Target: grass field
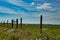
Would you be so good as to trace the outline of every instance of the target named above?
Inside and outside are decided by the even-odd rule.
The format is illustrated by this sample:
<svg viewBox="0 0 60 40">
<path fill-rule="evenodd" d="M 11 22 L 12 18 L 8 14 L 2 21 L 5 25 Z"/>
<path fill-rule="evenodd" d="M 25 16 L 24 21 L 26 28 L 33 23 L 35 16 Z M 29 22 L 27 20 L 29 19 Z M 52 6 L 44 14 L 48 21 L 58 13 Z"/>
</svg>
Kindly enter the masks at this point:
<svg viewBox="0 0 60 40">
<path fill-rule="evenodd" d="M 20 40 L 23 40 L 21 39 L 23 34 L 24 38 L 26 38 L 26 40 L 31 40 L 32 39 L 33 40 L 39 36 L 40 34 L 40 25 L 38 24 L 23 24 L 22 29 L 20 29 L 20 25 L 18 29 L 14 28 L 17 26 L 15 24 L 13 29 L 12 27 L 11 29 L 11 25 L 9 24 L 7 28 L 6 25 L 1 27 L 0 25 L 0 40 L 13 40 L 11 39 L 16 40 L 18 39 L 19 40 L 20 37 Z M 43 25 L 43 29 L 42 29 L 44 34 L 47 34 L 49 36 L 54 36 L 60 38 L 60 25 Z M 19 37 L 19 35 L 20 35 L 20 36 Z"/>
</svg>

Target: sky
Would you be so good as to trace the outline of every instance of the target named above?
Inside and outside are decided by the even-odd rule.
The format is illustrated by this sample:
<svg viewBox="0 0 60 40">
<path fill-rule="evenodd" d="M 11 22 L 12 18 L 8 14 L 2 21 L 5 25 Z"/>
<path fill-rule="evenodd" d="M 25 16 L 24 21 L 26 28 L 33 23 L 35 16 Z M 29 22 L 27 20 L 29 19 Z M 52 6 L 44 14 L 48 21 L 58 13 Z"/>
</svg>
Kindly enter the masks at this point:
<svg viewBox="0 0 60 40">
<path fill-rule="evenodd" d="M 3 21 L 9 20 L 10 23 L 13 18 L 14 20 L 18 18 L 20 21 L 21 16 L 23 20 L 23 23 L 25 23 L 29 24 L 27 23 L 32 24 L 39 24 L 40 22 L 40 15 L 43 15 L 43 24 L 60 24 L 60 0 L 0 0 L 0 22 Z"/>
</svg>

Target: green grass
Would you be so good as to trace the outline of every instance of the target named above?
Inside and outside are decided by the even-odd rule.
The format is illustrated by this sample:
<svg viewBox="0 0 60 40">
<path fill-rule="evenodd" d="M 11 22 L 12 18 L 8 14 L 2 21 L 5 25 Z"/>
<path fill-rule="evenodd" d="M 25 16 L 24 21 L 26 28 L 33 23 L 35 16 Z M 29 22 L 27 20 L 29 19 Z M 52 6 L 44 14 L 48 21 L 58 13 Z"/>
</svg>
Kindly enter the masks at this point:
<svg viewBox="0 0 60 40">
<path fill-rule="evenodd" d="M 38 24 L 23 24 L 22 29 L 25 33 L 26 32 L 30 33 L 31 36 L 35 38 L 39 36 L 40 34 L 40 25 Z M 44 33 L 50 36 L 55 35 L 55 36 L 60 38 L 60 25 L 43 25 L 43 33 Z M 0 25 L 0 40 L 11 40 L 13 37 L 16 38 L 13 34 L 13 33 L 6 34 L 9 33 L 7 31 L 11 29 L 11 24 L 9 24 L 7 28 L 6 26 L 6 25 L 1 27 Z M 19 27 L 17 31 L 19 34 L 19 30 L 22 30 L 20 28 L 20 24 Z M 14 25 L 14 29 L 16 26 L 17 25 Z M 4 29 L 8 28 L 9 29 L 5 30 Z"/>
</svg>

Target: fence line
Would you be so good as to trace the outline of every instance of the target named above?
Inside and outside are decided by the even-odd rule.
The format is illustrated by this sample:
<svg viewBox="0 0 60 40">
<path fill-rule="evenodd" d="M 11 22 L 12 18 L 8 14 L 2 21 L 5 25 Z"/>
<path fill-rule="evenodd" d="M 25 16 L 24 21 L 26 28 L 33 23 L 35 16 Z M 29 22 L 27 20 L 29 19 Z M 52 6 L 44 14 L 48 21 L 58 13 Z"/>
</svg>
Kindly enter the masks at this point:
<svg viewBox="0 0 60 40">
<path fill-rule="evenodd" d="M 40 16 L 40 34 L 41 34 L 41 36 L 39 36 L 41 39 L 42 40 L 43 36 L 46 38 L 46 40 L 49 40 L 49 37 L 46 35 L 43 34 L 43 32 L 42 32 L 42 20 L 43 20 L 43 16 L 42 15 Z M 16 23 L 16 30 L 19 26 L 18 26 L 18 22 L 19 20 L 17 18 L 15 22 L 13 19 L 11 20 L 11 27 L 14 28 L 14 23 Z M 7 27 L 9 27 L 9 21 L 7 20 L 7 23 L 5 21 L 3 22 L 1 21 L 0 25 L 1 25 L 1 28 L 3 26 L 5 27 L 5 23 L 7 25 Z M 22 18 L 20 18 L 20 24 L 19 25 L 20 25 L 20 29 L 22 29 Z M 44 40 L 45 40 L 45 39 Z"/>
<path fill-rule="evenodd" d="M 14 28 L 14 23 L 16 23 L 16 28 L 18 28 L 18 22 L 19 20 L 17 18 L 15 22 L 12 18 L 11 23 L 11 27 Z M 8 28 L 9 26 L 9 21 L 7 19 L 7 24 L 4 20 L 4 22 L 1 21 L 1 25 L 0 23 L 1 27 L 4 26 L 5 28 L 5 24 L 6 24 Z M 40 33 L 42 33 L 42 14 L 40 17 Z M 22 18 L 20 18 L 20 29 L 22 29 Z"/>
<path fill-rule="evenodd" d="M 16 23 L 16 28 L 18 28 L 18 20 L 17 18 L 15 22 L 12 18 L 11 23 L 11 27 L 14 28 L 13 25 L 14 27 L 14 23 Z M 40 17 L 40 33 L 42 33 L 42 14 Z M 22 29 L 22 18 L 20 18 L 20 29 Z M 5 26 L 5 20 L 3 23 L 1 20 L 1 26 Z M 7 23 L 6 24 L 8 28 L 9 25 L 9 21 L 7 19 Z"/>
</svg>

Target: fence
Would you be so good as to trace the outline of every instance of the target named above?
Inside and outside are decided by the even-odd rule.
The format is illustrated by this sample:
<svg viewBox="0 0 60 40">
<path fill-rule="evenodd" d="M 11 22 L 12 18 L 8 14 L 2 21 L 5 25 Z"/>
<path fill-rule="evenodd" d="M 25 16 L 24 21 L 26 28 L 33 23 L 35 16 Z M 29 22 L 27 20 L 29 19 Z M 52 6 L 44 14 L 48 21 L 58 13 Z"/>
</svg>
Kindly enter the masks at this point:
<svg viewBox="0 0 60 40">
<path fill-rule="evenodd" d="M 36 38 L 39 40 L 39 38 L 42 40 L 55 40 L 55 38 L 52 39 L 47 36 L 49 35 L 43 34 L 42 29 L 42 19 L 43 19 L 41 14 L 40 19 L 40 34 L 42 34 L 38 36 L 40 37 Z M 16 21 L 12 19 L 11 22 L 11 28 L 14 28 L 14 23 L 16 23 L 16 28 L 17 30 L 19 26 L 18 26 L 18 22 L 19 20 L 17 18 Z M 7 19 L 7 23 L 4 22 L 6 21 L 2 22 L 2 20 L 0 25 L 2 26 L 0 27 L 5 27 L 5 25 L 7 25 L 8 28 L 9 26 L 9 21 Z M 19 25 L 20 25 L 20 29 L 22 29 L 22 18 L 20 18 L 20 24 Z"/>
<path fill-rule="evenodd" d="M 4 20 L 4 22 L 1 21 L 0 25 L 2 26 L 0 27 L 6 27 L 4 26 L 9 27 L 9 24 L 11 24 L 11 27 L 14 28 L 14 24 L 16 23 L 16 28 L 18 28 L 18 19 L 16 19 L 16 21 L 12 19 L 11 22 L 12 23 L 9 23 L 8 19 L 6 24 Z M 22 18 L 20 18 L 20 27 L 22 30 Z"/>
<path fill-rule="evenodd" d="M 18 20 L 17 18 L 15 22 L 13 19 L 11 21 L 11 26 L 13 29 L 14 23 L 16 23 L 16 28 L 18 28 Z M 9 23 L 8 19 L 6 24 L 4 20 L 4 22 L 1 21 L 1 27 L 7 25 L 8 28 Z M 42 33 L 42 16 L 41 14 L 40 21 L 40 33 Z M 22 29 L 22 18 L 20 18 L 20 29 Z"/>
</svg>

